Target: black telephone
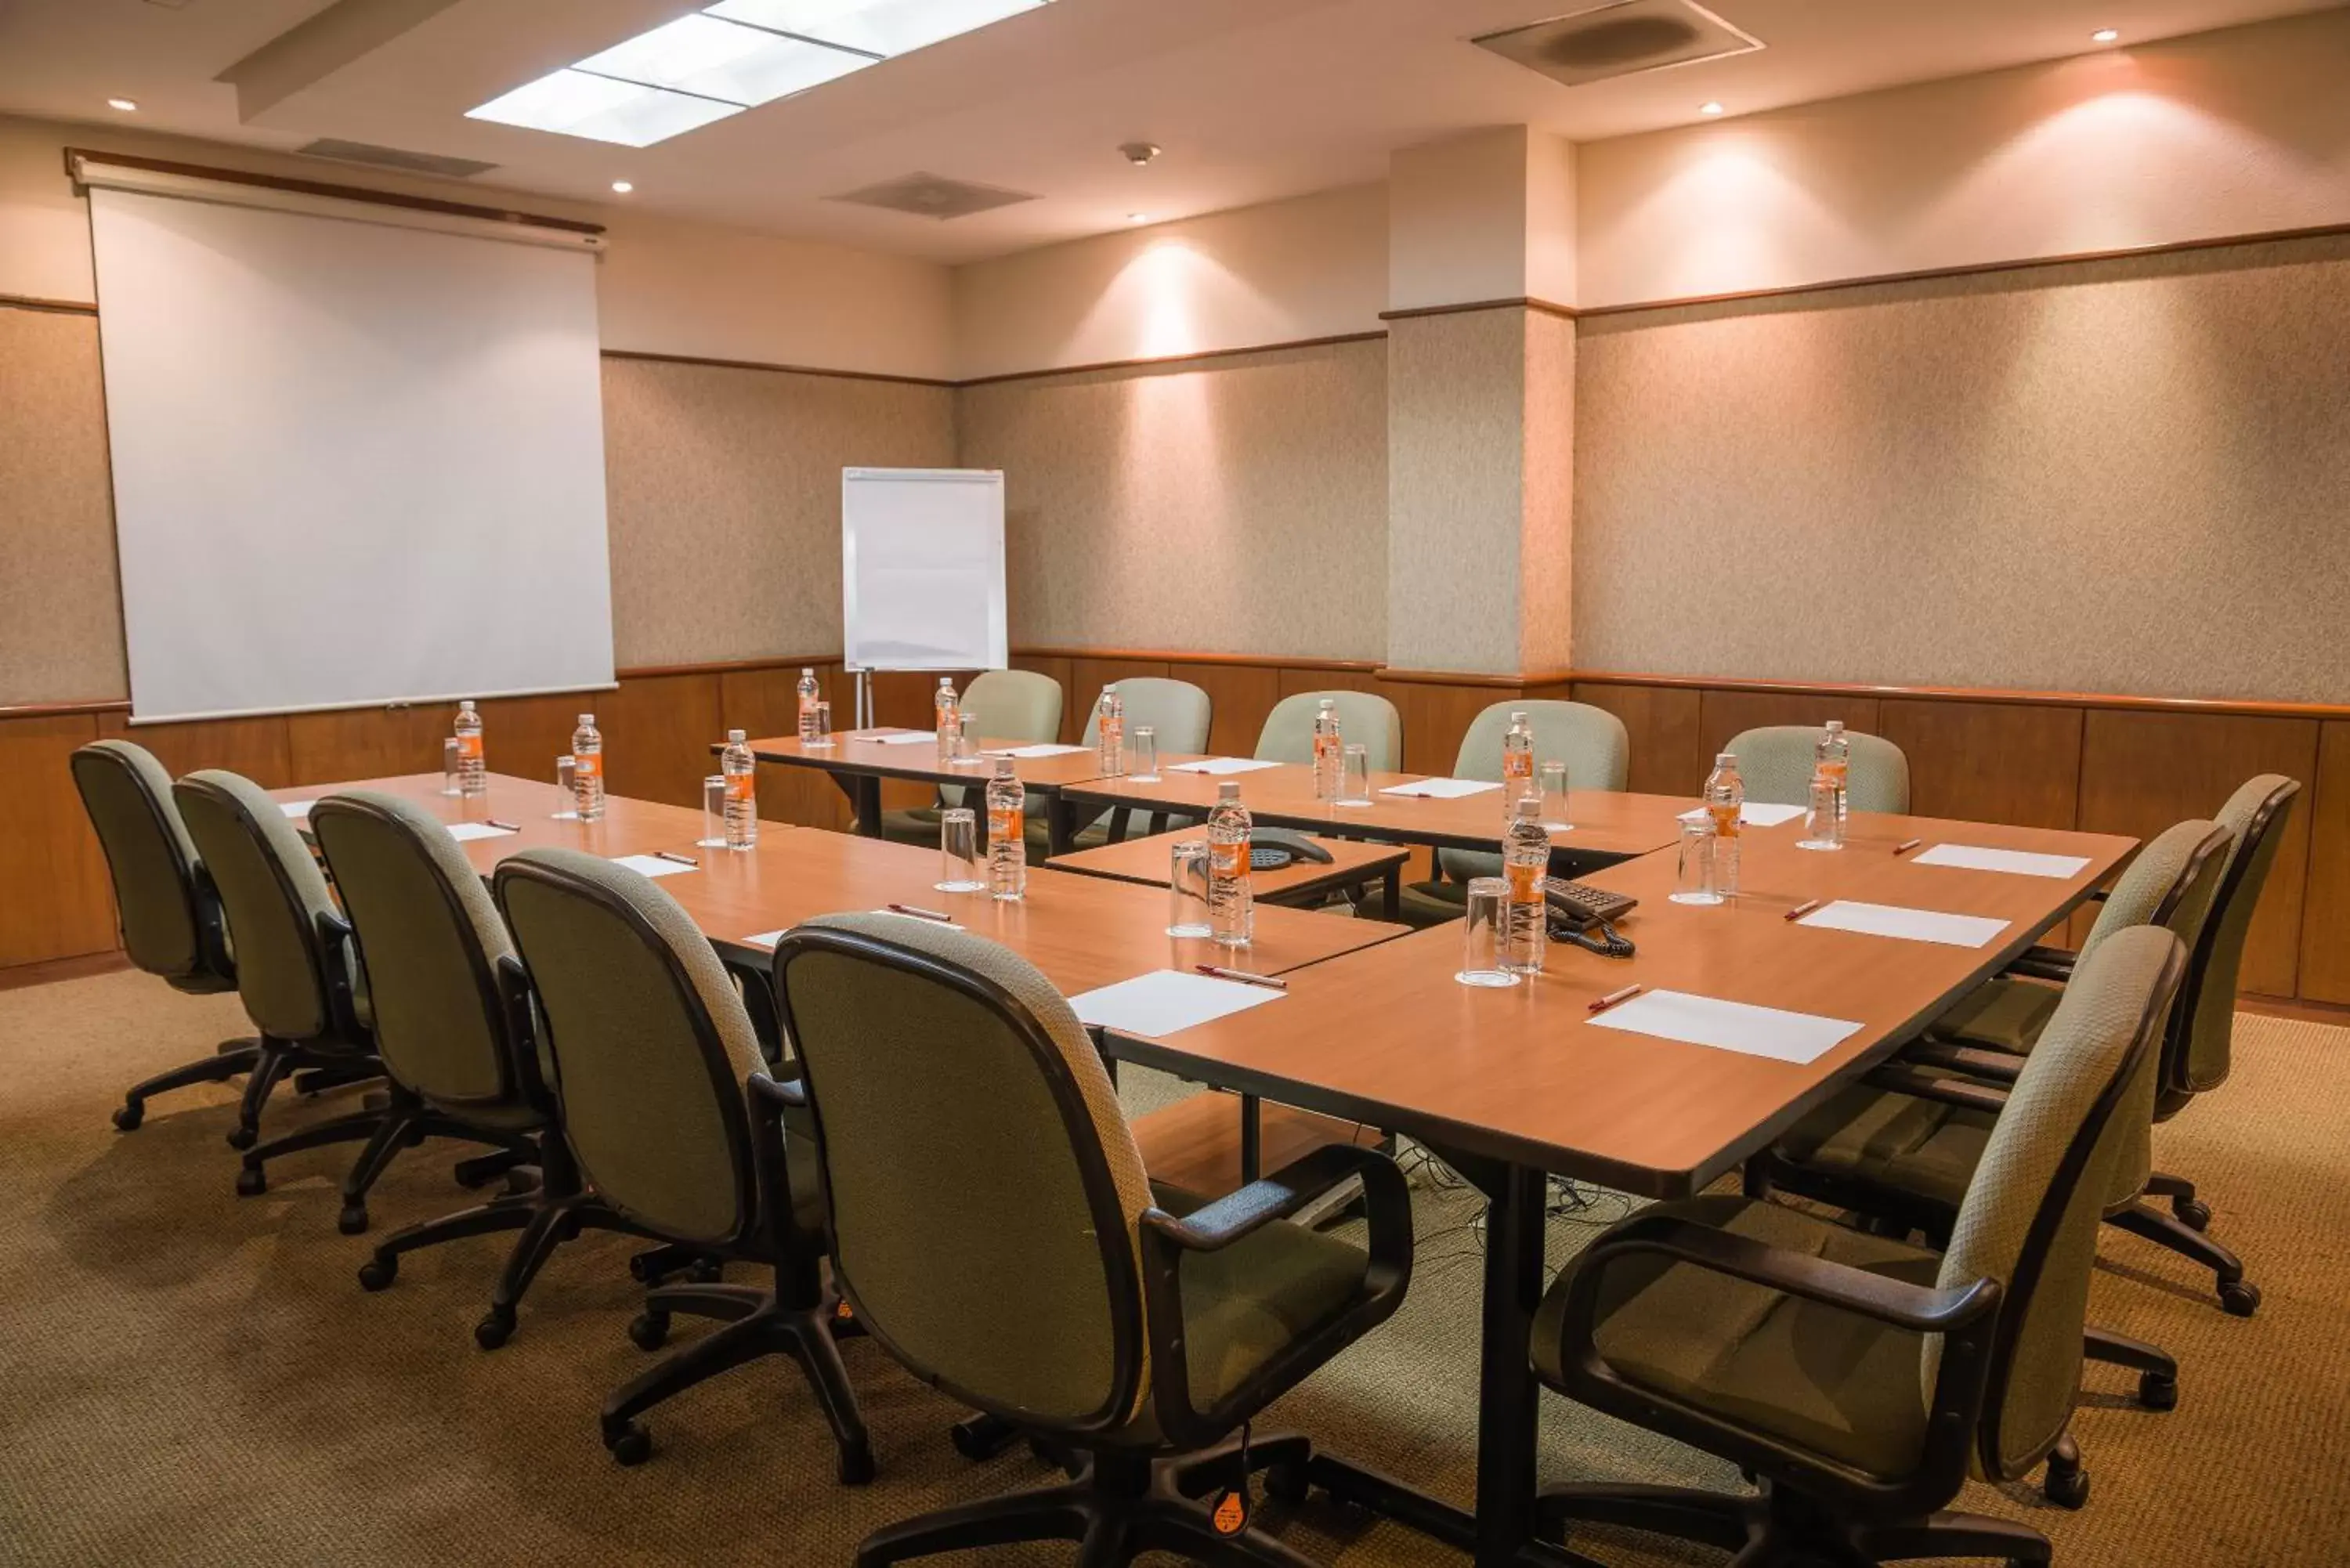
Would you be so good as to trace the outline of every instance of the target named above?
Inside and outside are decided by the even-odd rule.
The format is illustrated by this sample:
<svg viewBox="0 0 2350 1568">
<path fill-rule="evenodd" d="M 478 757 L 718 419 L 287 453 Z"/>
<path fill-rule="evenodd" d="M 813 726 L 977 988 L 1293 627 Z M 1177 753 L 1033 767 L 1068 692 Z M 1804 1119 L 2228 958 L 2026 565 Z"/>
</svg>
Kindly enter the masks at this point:
<svg viewBox="0 0 2350 1568">
<path fill-rule="evenodd" d="M 1635 954 L 1634 943 L 1617 933 L 1612 923 L 1638 907 L 1636 898 L 1557 877 L 1545 877 L 1544 884 L 1553 937 L 1608 958 L 1628 958 Z"/>
<path fill-rule="evenodd" d="M 1274 827 L 1254 827 L 1251 834 L 1251 867 L 1258 872 L 1281 869 L 1301 860 L 1322 864 L 1333 864 L 1333 856 L 1310 836 L 1294 831 Z"/>
</svg>

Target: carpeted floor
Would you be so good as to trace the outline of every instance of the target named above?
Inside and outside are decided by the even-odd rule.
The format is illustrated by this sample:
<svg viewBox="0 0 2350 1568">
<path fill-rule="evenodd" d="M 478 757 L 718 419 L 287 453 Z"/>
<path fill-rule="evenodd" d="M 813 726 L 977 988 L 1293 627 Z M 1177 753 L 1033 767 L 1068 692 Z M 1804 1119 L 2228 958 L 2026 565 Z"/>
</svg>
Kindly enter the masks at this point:
<svg viewBox="0 0 2350 1568">
<path fill-rule="evenodd" d="M 846 1353 L 873 1430 L 881 1479 L 862 1491 L 836 1487 L 823 1428 L 788 1366 L 746 1368 L 654 1412 L 655 1459 L 633 1471 L 611 1464 L 595 1435 L 599 1398 L 645 1363 L 621 1332 L 633 1305 L 624 1241 L 590 1238 L 564 1250 L 534 1290 L 513 1344 L 486 1355 L 469 1337 L 505 1242 L 492 1239 L 411 1255 L 393 1290 L 370 1297 L 352 1279 L 368 1243 L 336 1234 L 334 1187 L 348 1151 L 288 1158 L 265 1197 L 234 1199 L 228 1095 L 197 1090 L 157 1100 L 136 1135 L 116 1135 L 106 1119 L 123 1085 L 245 1031 L 234 999 L 182 999 L 146 977 L 123 972 L 0 993 L 0 1562 L 10 1564 L 842 1564 L 875 1524 L 1045 1479 L 1024 1454 L 973 1467 L 951 1451 L 944 1430 L 962 1413 L 858 1341 Z M 2234 1081 L 2158 1134 L 2160 1163 L 2206 1185 L 2218 1235 L 2243 1251 L 2267 1301 L 2257 1320 L 2226 1318 L 2187 1265 L 2131 1238 L 2108 1235 L 2093 1308 L 2101 1322 L 2172 1348 L 2184 1365 L 2180 1408 L 2158 1416 L 2129 1405 L 2123 1376 L 2092 1367 L 2075 1428 L 2095 1480 L 2090 1506 L 2076 1516 L 2041 1504 L 2031 1488 L 1971 1489 L 1962 1506 L 2024 1517 L 2053 1534 L 2067 1568 L 2315 1568 L 2350 1556 L 2350 1031 L 2247 1015 Z M 1430 1184 L 1420 1191 L 1419 1272 L 1399 1318 L 1284 1402 L 1275 1418 L 1331 1448 L 1465 1502 L 1473 1469 L 1477 1244 L 1467 1199 Z M 1724 1466 L 1557 1399 L 1545 1398 L 1544 1476 L 1735 1485 Z M 1310 1556 L 1349 1567 L 1458 1560 L 1413 1535 L 1317 1501 L 1260 1517 Z M 402 1158 L 373 1202 L 379 1231 L 459 1206 L 448 1149 L 435 1145 Z M 1555 1221 L 1553 1254 L 1563 1259 L 1623 1203 L 1603 1195 L 1586 1218 Z M 1680 1562 L 1628 1541 L 1586 1548 L 1625 1564 Z M 279 1129 L 327 1108 L 279 1103 L 266 1125 Z M 1066 1550 L 993 1556 L 1022 1565 L 1068 1562 Z M 1129 1081 L 1130 1098 L 1164 1099 L 1169 1085 Z"/>
</svg>

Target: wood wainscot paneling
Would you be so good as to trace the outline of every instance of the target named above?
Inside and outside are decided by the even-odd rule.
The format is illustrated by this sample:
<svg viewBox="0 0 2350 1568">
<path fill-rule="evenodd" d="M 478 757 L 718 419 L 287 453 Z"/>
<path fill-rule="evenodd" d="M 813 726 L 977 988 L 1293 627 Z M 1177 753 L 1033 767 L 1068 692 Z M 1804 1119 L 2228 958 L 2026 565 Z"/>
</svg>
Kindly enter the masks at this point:
<svg viewBox="0 0 2350 1568">
<path fill-rule="evenodd" d="M 1909 762 L 1914 815 L 2069 830 L 2077 823 L 2085 711 L 2072 707 L 1888 699 L 1880 703 L 1879 733 L 1900 747 Z"/>
<path fill-rule="evenodd" d="M 1523 685 L 1512 676 L 1449 675 L 1434 672 L 1383 670 L 1377 690 L 1397 706 L 1402 722 L 1403 771 L 1436 775 L 1451 775 L 1456 764 L 1461 743 L 1473 720 L 1487 707 L 1523 697 Z"/>
<path fill-rule="evenodd" d="M 9 807 L 0 819 L 0 965 L 17 965 L 106 951 L 118 945 L 115 914 L 103 856 L 72 780 L 69 760 L 74 750 L 99 738 L 99 715 L 84 712 L 0 719 L 0 787 L 5 787 Z"/>
<path fill-rule="evenodd" d="M 1221 662 L 1170 662 L 1167 668 L 1169 677 L 1196 684 L 1208 693 L 1211 706 L 1211 727 L 1206 744 L 1208 753 L 1243 757 L 1253 754 L 1265 720 L 1281 696 L 1278 668 L 1270 665 Z"/>
<path fill-rule="evenodd" d="M 240 774 L 265 788 L 281 788 L 300 782 L 291 774 L 286 718 L 283 715 L 131 725 L 127 713 L 109 710 L 98 715 L 99 732 L 106 737 L 128 739 L 150 750 L 175 778 L 202 769 L 224 769 Z"/>
<path fill-rule="evenodd" d="M 2278 773 L 2310 784 L 2315 780 L 2320 724 L 2314 720 L 2092 708 L 2085 715 L 2078 828 L 2149 838 L 2181 819 L 2211 816 L 2242 782 L 2263 773 Z M 2306 786 L 2282 839 L 2247 943 L 2241 984 L 2243 991 L 2290 998 L 2294 992 L 2309 859 L 2311 812 Z"/>
<path fill-rule="evenodd" d="M 1284 665 L 1277 671 L 1279 697 L 1340 690 L 1381 694 L 1376 667 L 1368 665 L 1345 667 Z"/>
<path fill-rule="evenodd" d="M 1708 762 L 1725 748 L 1735 735 L 1753 728 L 1783 725 L 1818 727 L 1830 719 L 1841 720 L 1850 731 L 1879 733 L 1879 701 L 1875 696 L 1827 695 L 1706 688 L 1701 692 L 1700 732 L 1703 759 Z"/>
<path fill-rule="evenodd" d="M 1571 699 L 1610 711 L 1625 724 L 1629 738 L 1630 758 L 1627 788 L 1635 793 L 1694 795 L 1701 789 L 1713 755 L 1701 744 L 1700 692 L 1696 689 L 1577 681 L 1571 688 Z"/>
<path fill-rule="evenodd" d="M 615 691 L 598 695 L 598 725 L 606 748 L 606 787 L 615 794 L 696 808 L 702 803 L 702 780 L 715 770 L 709 744 L 723 738 L 717 675 L 710 673 L 624 678 Z"/>
<path fill-rule="evenodd" d="M 2308 883 L 2302 924 L 2298 992 L 2304 1000 L 2350 1004 L 2350 721 L 2330 721 L 2323 724 L 2314 787 L 2302 797 L 2311 829 Z"/>
<path fill-rule="evenodd" d="M 854 689 L 837 662 L 804 661 L 772 665 L 748 665 L 717 672 L 723 729 L 741 728 L 752 738 L 795 734 L 798 720 L 798 682 L 802 668 L 814 668 L 827 700 L 834 702 L 836 713 L 850 711 Z M 762 818 L 840 832 L 848 832 L 853 820 L 845 796 L 825 775 L 809 769 L 766 764 L 758 769 L 758 791 Z M 716 761 L 706 759 L 706 771 L 715 772 Z"/>
<path fill-rule="evenodd" d="M 608 748 L 611 745 L 608 700 L 614 692 L 585 691 L 486 700 L 477 705 L 484 722 L 484 762 L 489 770 L 518 777 L 555 782 L 557 760 L 571 753 L 573 734 L 581 712 L 596 712 L 598 729 L 606 734 Z M 440 766 L 437 739 L 428 750 L 431 760 L 420 765 L 425 772 Z"/>
<path fill-rule="evenodd" d="M 347 780 L 437 771 L 443 765 L 443 742 L 453 732 L 455 706 L 401 706 L 291 714 L 286 718 L 289 770 L 293 784 Z M 484 718 L 484 755 L 487 759 L 488 719 Z M 522 776 L 544 776 L 544 770 L 536 769 Z M 502 767 L 499 771 L 515 773 L 516 768 Z"/>
</svg>

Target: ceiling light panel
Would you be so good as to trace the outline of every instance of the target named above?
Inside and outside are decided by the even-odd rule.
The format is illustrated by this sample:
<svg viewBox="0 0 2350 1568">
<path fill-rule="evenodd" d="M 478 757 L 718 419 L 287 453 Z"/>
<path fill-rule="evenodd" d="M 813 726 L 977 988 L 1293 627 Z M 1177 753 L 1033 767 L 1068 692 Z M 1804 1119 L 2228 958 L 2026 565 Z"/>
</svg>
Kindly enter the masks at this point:
<svg viewBox="0 0 2350 1568">
<path fill-rule="evenodd" d="M 1024 12 L 1040 8 L 1048 0 L 722 0 L 707 8 L 705 15 L 772 29 L 839 47 L 887 57 L 918 49 Z"/>
<path fill-rule="evenodd" d="M 539 78 L 467 112 L 471 118 L 635 147 L 644 147 L 742 111 L 743 106 L 566 68 Z"/>
<path fill-rule="evenodd" d="M 703 15 L 689 15 L 576 63 L 576 70 L 690 93 L 744 107 L 761 105 L 876 63 L 873 57 Z"/>
</svg>

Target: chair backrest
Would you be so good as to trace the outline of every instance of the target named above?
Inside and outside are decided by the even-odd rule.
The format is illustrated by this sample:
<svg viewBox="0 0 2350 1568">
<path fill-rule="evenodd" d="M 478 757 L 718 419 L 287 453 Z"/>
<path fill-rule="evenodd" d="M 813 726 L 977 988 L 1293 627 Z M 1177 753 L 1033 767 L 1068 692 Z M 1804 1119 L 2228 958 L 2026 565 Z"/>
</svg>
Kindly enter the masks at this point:
<svg viewBox="0 0 2350 1568">
<path fill-rule="evenodd" d="M 1063 690 L 1058 680 L 1037 672 L 1011 669 L 983 671 L 972 680 L 961 701 L 969 736 L 1036 742 L 1050 742 L 1058 737 L 1062 719 Z"/>
<path fill-rule="evenodd" d="M 1786 725 L 1752 728 L 1735 736 L 1721 749 L 1736 755 L 1747 799 L 1752 802 L 1806 806 L 1821 727 Z M 1906 815 L 1910 804 L 1909 771 L 1905 754 L 1896 743 L 1877 735 L 1846 731 L 1850 747 L 1846 797 L 1851 810 Z"/>
<path fill-rule="evenodd" d="M 1292 695 L 1278 701 L 1265 720 L 1253 754 L 1257 759 L 1298 763 L 1311 763 L 1314 727 L 1321 700 L 1333 701 L 1345 743 L 1365 745 L 1369 768 L 1374 771 L 1393 771 L 1400 765 L 1400 720 L 1394 704 L 1374 693 L 1340 689 Z"/>
<path fill-rule="evenodd" d="M 1503 743 L 1514 712 L 1524 711 L 1533 734 L 1536 762 L 1565 761 L 1571 790 L 1624 791 L 1628 774 L 1629 742 L 1624 723 L 1613 714 L 1596 706 L 1565 701 L 1519 699 L 1495 703 L 1480 711 L 1461 742 L 1453 773 L 1458 778 L 1501 780 Z"/>
<path fill-rule="evenodd" d="M 2248 781 L 2234 792 L 2216 816 L 2235 840 L 2190 971 L 2187 1026 L 2166 1056 L 2157 1115 L 2167 1119 L 2195 1096 L 2218 1086 L 2230 1074 L 2235 1010 L 2245 940 L 2302 784 L 2282 775 L 2264 774 Z"/>
<path fill-rule="evenodd" d="M 1097 1053 L 1067 1002 L 1027 961 L 984 939 L 899 916 L 828 915 L 793 930 L 777 946 L 775 977 L 786 1032 L 804 1068 L 828 1196 L 835 1272 L 866 1328 L 910 1370 L 966 1403 L 1035 1425 L 1079 1431 L 1118 1426 L 1139 1407 L 1149 1384 L 1137 1227 L 1151 1199 L 1143 1164 Z"/>
<path fill-rule="evenodd" d="M 605 1200 L 650 1229 L 681 1241 L 716 1243 L 738 1240 L 760 1222 L 745 1083 L 764 1066 L 752 1023 L 720 960 L 691 919 L 655 882 L 585 851 L 548 848 L 525 851 L 502 862 L 494 876 L 494 893 L 532 982 L 556 1067 L 561 1129 L 582 1173 Z"/>
<path fill-rule="evenodd" d="M 206 873 L 217 891 L 235 951 L 238 991 L 248 1016 L 263 1033 L 296 1043 L 318 1040 L 348 1024 L 335 995 L 350 982 L 344 944 L 331 940 L 321 922 L 339 918 L 324 874 L 278 805 L 249 779 L 224 770 L 203 770 L 178 780 L 172 793 Z"/>
<path fill-rule="evenodd" d="M 2122 1148 L 2117 1116 L 2131 1077 L 2153 1053 L 2185 967 L 2186 951 L 2175 935 L 2159 927 L 2141 926 L 2116 933 L 2081 964 L 2009 1094 L 1961 1203 L 1939 1275 L 1943 1289 L 1990 1277 L 2002 1284 L 1976 1465 L 1991 1480 L 2010 1480 L 2037 1461 L 2062 1437 L 2077 1393 L 2087 1299 L 2112 1165 Z M 1926 1337 L 1920 1374 L 1930 1403 L 1939 1368 L 1942 1341 Z"/>
<path fill-rule="evenodd" d="M 355 792 L 328 796 L 313 805 L 308 820 L 364 958 L 378 1053 L 391 1077 L 430 1100 L 460 1108 L 470 1103 L 515 1102 L 521 1094 L 512 1004 L 496 966 L 515 952 L 503 919 L 457 842 L 438 819 L 409 802 L 380 793 Z"/>
<path fill-rule="evenodd" d="M 1127 735 L 1130 738 L 1136 726 L 1149 725 L 1153 728 L 1159 754 L 1202 753 L 1206 749 L 1211 717 L 1211 701 L 1206 691 L 1190 682 L 1164 678 L 1134 677 L 1112 682 L 1121 700 Z M 1083 743 L 1091 746 L 1098 742 L 1099 702 L 1097 693 L 1089 711 L 1083 733 Z"/>
<path fill-rule="evenodd" d="M 126 953 L 143 971 L 175 981 L 213 971 L 220 979 L 234 978 L 218 941 L 204 940 L 211 895 L 199 887 L 197 854 L 173 799 L 171 775 L 147 750 L 125 740 L 104 740 L 78 748 L 69 762 L 77 787 L 107 859 Z"/>
</svg>

